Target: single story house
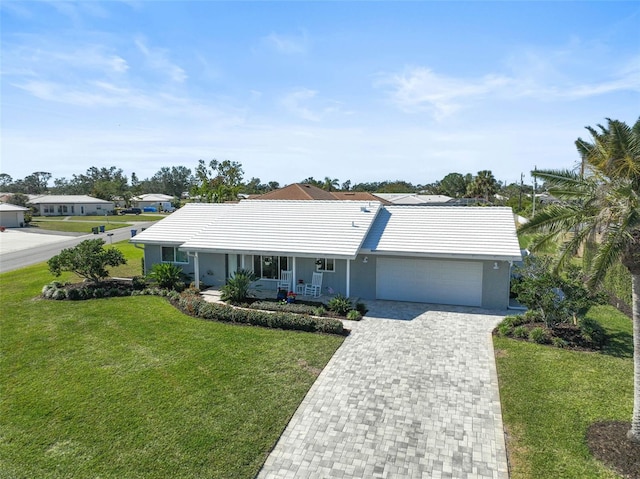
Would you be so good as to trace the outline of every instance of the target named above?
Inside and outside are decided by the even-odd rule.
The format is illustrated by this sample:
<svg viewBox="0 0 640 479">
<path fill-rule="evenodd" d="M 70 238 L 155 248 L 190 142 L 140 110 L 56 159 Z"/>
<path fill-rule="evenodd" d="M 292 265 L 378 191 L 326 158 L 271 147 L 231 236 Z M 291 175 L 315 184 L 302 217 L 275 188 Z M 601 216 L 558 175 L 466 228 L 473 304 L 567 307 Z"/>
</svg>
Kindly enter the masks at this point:
<svg viewBox="0 0 640 479">
<path fill-rule="evenodd" d="M 161 206 L 167 203 L 171 203 L 175 197 L 164 194 L 154 193 L 150 193 L 137 196 L 131 198 L 131 206 L 140 208 L 149 207 L 156 207 L 159 211 Z"/>
<path fill-rule="evenodd" d="M 114 202 L 104 200 L 85 195 L 42 195 L 30 198 L 29 203 L 35 207 L 38 215 L 45 216 L 72 216 L 95 215 L 111 215 L 114 211 Z"/>
<path fill-rule="evenodd" d="M 505 309 L 508 305 L 511 262 L 522 260 L 511 207 L 438 207 L 386 206 L 376 202 L 350 201 L 310 201 L 246 200 L 227 204 L 189 204 L 129 240 L 144 247 L 145 270 L 149 271 L 155 263 L 166 262 L 180 265 L 187 274 L 193 275 L 196 285 L 221 286 L 238 269 L 251 269 L 258 277 L 262 288 L 275 290 L 282 271 L 293 271 L 293 282 L 311 282 L 313 272 L 323 272 L 322 290 L 365 299 L 380 299 L 476 306 L 491 309 Z"/>
<path fill-rule="evenodd" d="M 379 198 L 368 192 L 344 191 L 327 191 L 313 185 L 304 183 L 294 183 L 261 195 L 251 195 L 248 199 L 271 200 L 340 200 L 363 201 L 375 201 L 384 204 L 392 204 L 384 199 Z"/>
<path fill-rule="evenodd" d="M 21 206 L 14 205 L 7 203 L 0 203 L 0 226 L 10 228 L 19 227 L 25 226 L 24 213 L 30 210 L 29 209 Z"/>
<path fill-rule="evenodd" d="M 429 195 L 413 193 L 374 193 L 374 196 L 381 200 L 387 201 L 391 204 L 402 205 L 445 205 L 454 199 L 445 195 Z"/>
</svg>

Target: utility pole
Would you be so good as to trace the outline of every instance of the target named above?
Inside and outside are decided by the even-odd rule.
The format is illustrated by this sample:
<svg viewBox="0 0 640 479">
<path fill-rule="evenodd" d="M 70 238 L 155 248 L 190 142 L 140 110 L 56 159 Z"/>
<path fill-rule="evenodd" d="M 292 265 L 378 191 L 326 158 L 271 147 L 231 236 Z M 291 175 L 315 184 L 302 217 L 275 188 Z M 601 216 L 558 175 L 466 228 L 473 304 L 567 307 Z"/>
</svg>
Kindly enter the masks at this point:
<svg viewBox="0 0 640 479">
<path fill-rule="evenodd" d="M 522 210 L 522 203 L 523 185 L 523 178 L 524 174 L 522 172 L 521 174 L 521 179 L 520 186 L 519 197 L 518 212 L 520 213 Z"/>
<path fill-rule="evenodd" d="M 533 187 L 533 194 L 532 198 L 533 202 L 532 213 L 532 217 L 535 216 L 536 195 L 537 183 L 537 179 L 535 175 L 535 173 L 537 170 L 537 166 L 534 166 Z"/>
</svg>

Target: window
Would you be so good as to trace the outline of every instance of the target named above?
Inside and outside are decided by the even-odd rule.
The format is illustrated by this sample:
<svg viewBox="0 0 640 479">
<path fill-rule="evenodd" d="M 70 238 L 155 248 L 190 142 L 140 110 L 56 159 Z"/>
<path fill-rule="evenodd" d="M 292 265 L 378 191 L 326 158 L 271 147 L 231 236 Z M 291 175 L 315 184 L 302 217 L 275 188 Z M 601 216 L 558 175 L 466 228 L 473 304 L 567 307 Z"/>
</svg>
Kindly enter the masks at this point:
<svg viewBox="0 0 640 479">
<path fill-rule="evenodd" d="M 255 275 L 263 279 L 279 279 L 281 269 L 282 270 L 288 270 L 289 262 L 289 258 L 287 257 L 253 255 L 253 270 Z"/>
<path fill-rule="evenodd" d="M 335 272 L 335 260 L 332 258 L 317 258 L 315 264 L 316 264 L 316 268 L 318 271 L 327 272 Z"/>
<path fill-rule="evenodd" d="M 181 251 L 174 247 L 162 247 L 162 262 L 181 263 L 189 263 L 187 252 Z"/>
</svg>

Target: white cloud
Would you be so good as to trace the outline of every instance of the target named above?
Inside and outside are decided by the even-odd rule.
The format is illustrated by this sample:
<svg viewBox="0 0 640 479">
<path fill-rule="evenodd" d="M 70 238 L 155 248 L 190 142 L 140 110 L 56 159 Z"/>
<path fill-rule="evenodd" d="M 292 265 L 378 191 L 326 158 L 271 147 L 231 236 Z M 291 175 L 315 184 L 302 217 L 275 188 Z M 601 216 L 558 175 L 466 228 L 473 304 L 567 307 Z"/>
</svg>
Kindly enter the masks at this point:
<svg viewBox="0 0 640 479">
<path fill-rule="evenodd" d="M 321 115 L 311 110 L 306 104 L 317 96 L 317 91 L 302 88 L 304 89 L 298 89 L 284 96 L 281 101 L 282 105 L 291 113 L 305 120 L 317 122 L 321 120 Z"/>
<path fill-rule="evenodd" d="M 506 77 L 498 75 L 489 75 L 473 80 L 463 79 L 445 76 L 434 73 L 431 69 L 416 66 L 401 73 L 383 76 L 378 85 L 389 85 L 391 89 L 391 99 L 399 108 L 406 112 L 426 111 L 430 113 L 438 120 L 451 115 L 465 106 L 464 102 L 485 96 L 499 91 L 511 85 L 512 80 Z"/>
<path fill-rule="evenodd" d="M 139 50 L 143 53 L 149 67 L 166 75 L 175 83 L 183 83 L 188 77 L 184 69 L 173 63 L 169 59 L 169 53 L 167 50 L 155 48 L 149 48 L 146 44 L 145 40 L 141 37 L 137 37 L 134 41 Z"/>
<path fill-rule="evenodd" d="M 294 54 L 302 54 L 307 52 L 308 48 L 308 38 L 305 31 L 298 35 L 285 35 L 272 32 L 270 34 L 263 38 L 263 42 L 280 53 L 289 55 Z"/>
<path fill-rule="evenodd" d="M 375 86 L 388 88 L 391 101 L 399 109 L 408 113 L 427 112 L 437 120 L 447 118 L 464 109 L 469 108 L 487 100 L 496 101 L 514 101 L 527 98 L 542 102 L 557 101 L 573 101 L 623 91 L 640 92 L 640 57 L 633 58 L 617 71 L 612 72 L 608 71 L 606 77 L 586 83 L 582 81 L 583 77 L 576 73 L 564 72 L 551 62 L 537 55 L 528 55 L 522 61 L 523 67 L 508 75 L 500 73 L 490 73 L 474 79 L 453 77 L 439 74 L 426 67 L 414 67 L 398 73 L 381 75 Z"/>
</svg>

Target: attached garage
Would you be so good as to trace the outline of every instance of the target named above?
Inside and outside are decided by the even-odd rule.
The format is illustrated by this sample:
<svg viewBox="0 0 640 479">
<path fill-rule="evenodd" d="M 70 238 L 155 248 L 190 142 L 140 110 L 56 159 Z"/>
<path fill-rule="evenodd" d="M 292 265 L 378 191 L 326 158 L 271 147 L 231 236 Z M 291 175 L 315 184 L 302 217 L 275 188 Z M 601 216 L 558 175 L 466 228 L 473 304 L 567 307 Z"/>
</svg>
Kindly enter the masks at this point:
<svg viewBox="0 0 640 479">
<path fill-rule="evenodd" d="M 377 261 L 376 274 L 376 299 L 474 306 L 482 306 L 483 276 L 483 264 L 478 262 L 437 260 L 380 257 Z"/>
</svg>

